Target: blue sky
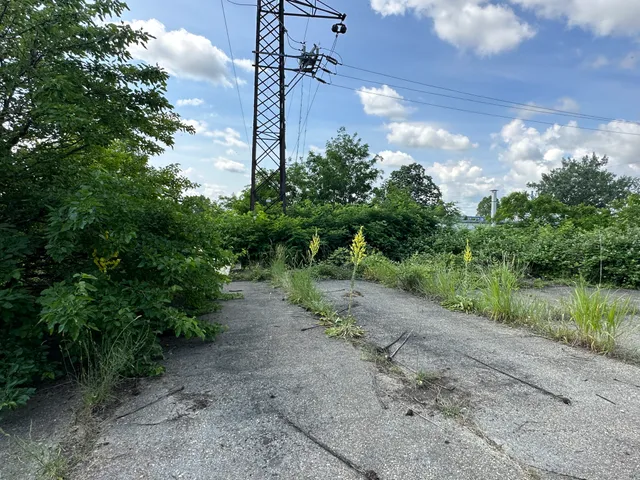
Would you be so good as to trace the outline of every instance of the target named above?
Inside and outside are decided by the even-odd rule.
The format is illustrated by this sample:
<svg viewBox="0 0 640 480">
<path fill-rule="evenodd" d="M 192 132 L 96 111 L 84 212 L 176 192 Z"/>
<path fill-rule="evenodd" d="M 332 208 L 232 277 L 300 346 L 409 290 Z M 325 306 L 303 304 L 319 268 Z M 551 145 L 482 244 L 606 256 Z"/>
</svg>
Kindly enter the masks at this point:
<svg viewBox="0 0 640 480">
<path fill-rule="evenodd" d="M 339 37 L 336 50 L 344 64 L 434 85 L 535 106 L 604 117 L 608 120 L 592 120 L 478 104 L 424 93 L 452 93 L 339 66 L 331 81 L 351 90 L 321 84 L 307 123 L 305 150 L 320 148 L 341 126 L 358 133 L 383 160 L 380 165 L 386 175 L 403 164 L 418 161 L 442 188 L 446 200 L 457 202 L 464 212 L 472 215 L 480 198 L 496 187 L 502 195 L 522 188 L 559 164 L 563 156 L 577 156 L 593 151 L 610 156 L 610 168 L 617 173 L 640 175 L 640 134 L 640 125 L 632 122 L 640 121 L 640 0 L 503 0 L 499 3 L 486 0 L 324 0 L 347 16 L 348 33 Z M 212 197 L 239 191 L 249 183 L 251 153 L 245 131 L 251 135 L 253 93 L 251 63 L 255 40 L 255 7 L 238 6 L 224 1 L 247 129 L 240 112 L 220 2 L 216 0 L 129 1 L 130 10 L 123 19 L 157 37 L 144 48 L 131 49 L 135 59 L 161 65 L 171 74 L 167 95 L 183 118 L 196 127 L 197 135 L 178 135 L 175 147 L 152 161 L 157 165 L 179 163 L 187 177 L 201 184 L 200 192 Z M 308 78 L 289 95 L 287 151 L 295 157 L 298 136 L 301 156 L 305 129 L 299 124 L 301 95 L 305 118 L 309 96 L 316 90 L 317 82 Z M 328 48 L 333 42 L 330 20 L 311 19 L 305 40 L 309 46 L 315 43 Z M 302 42 L 307 21 L 289 16 L 286 26 L 292 39 Z M 497 118 L 423 105 L 410 100 L 490 113 L 514 118 Z M 570 126 L 585 127 L 607 131 L 580 130 Z"/>
</svg>

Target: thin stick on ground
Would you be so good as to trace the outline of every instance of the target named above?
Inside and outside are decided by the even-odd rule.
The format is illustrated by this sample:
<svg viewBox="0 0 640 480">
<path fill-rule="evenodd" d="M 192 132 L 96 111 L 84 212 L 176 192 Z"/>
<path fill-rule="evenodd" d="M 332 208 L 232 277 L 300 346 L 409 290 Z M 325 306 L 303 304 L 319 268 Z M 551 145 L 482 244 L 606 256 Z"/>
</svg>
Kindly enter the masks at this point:
<svg viewBox="0 0 640 480">
<path fill-rule="evenodd" d="M 397 343 L 407 332 L 406 330 L 405 330 L 395 340 L 386 346 L 381 349 L 384 351 L 388 351 L 390 347 Z"/>
<path fill-rule="evenodd" d="M 382 401 L 380 390 L 377 381 L 375 373 L 373 373 L 372 376 L 372 382 L 374 391 L 377 399 L 380 405 L 384 410 L 388 410 L 388 406 Z"/>
<path fill-rule="evenodd" d="M 556 394 L 544 388 L 529 382 L 490 365 L 467 354 L 462 354 L 466 357 L 477 362 L 486 367 L 520 382 L 543 393 L 559 400 L 563 402 L 564 404 L 569 405 L 571 404 L 571 400 L 564 396 Z"/>
<path fill-rule="evenodd" d="M 370 479 L 377 479 L 378 477 L 373 471 L 364 469 L 354 463 L 350 460 L 327 445 L 312 434 L 301 427 L 288 418 L 288 417 L 274 407 L 270 406 L 273 411 L 286 423 L 291 427 L 303 435 L 328 453 L 365 478 Z"/>
<path fill-rule="evenodd" d="M 595 395 L 600 398 L 614 405 L 618 405 L 616 403 L 609 399 L 597 393 Z"/>
<path fill-rule="evenodd" d="M 139 411 L 148 407 L 160 401 L 165 398 L 169 397 L 184 390 L 186 387 L 182 386 L 164 394 L 150 402 L 135 409 L 127 413 L 118 416 L 113 420 L 117 420 L 128 416 Z"/>
<path fill-rule="evenodd" d="M 394 357 L 407 342 L 412 335 L 413 333 L 413 331 L 409 333 L 403 342 L 389 357 L 389 358 L 391 361 Z"/>
</svg>

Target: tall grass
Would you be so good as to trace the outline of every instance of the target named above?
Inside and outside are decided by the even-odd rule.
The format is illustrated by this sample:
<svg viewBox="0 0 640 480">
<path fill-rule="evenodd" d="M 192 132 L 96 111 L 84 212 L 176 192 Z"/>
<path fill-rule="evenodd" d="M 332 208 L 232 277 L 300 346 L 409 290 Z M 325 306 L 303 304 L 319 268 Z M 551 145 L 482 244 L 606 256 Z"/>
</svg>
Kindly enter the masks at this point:
<svg viewBox="0 0 640 480">
<path fill-rule="evenodd" d="M 299 305 L 318 316 L 321 324 L 327 327 L 325 331 L 330 337 L 351 338 L 361 337 L 365 331 L 357 325 L 356 321 L 352 316 L 340 317 L 331 304 L 316 286 L 312 276 L 312 272 L 309 268 L 293 270 L 288 269 L 286 263 L 286 250 L 277 247 L 271 263 L 271 275 L 273 283 L 284 290 L 289 301 L 294 304 Z"/>
<path fill-rule="evenodd" d="M 506 261 L 501 263 L 490 267 L 481 275 L 481 284 L 479 302 L 479 308 L 492 319 L 504 322 L 514 322 L 521 318 L 525 311 L 522 300 L 515 295 L 519 287 L 520 277 L 513 264 Z"/>
<path fill-rule="evenodd" d="M 635 309 L 630 305 L 630 299 L 614 298 L 611 294 L 603 292 L 599 287 L 590 292 L 584 282 L 579 282 L 568 301 L 564 304 L 577 329 L 577 340 L 582 344 L 596 351 L 604 353 L 609 353 L 613 351 L 620 333 L 620 326 L 627 317 L 635 313 Z"/>
</svg>

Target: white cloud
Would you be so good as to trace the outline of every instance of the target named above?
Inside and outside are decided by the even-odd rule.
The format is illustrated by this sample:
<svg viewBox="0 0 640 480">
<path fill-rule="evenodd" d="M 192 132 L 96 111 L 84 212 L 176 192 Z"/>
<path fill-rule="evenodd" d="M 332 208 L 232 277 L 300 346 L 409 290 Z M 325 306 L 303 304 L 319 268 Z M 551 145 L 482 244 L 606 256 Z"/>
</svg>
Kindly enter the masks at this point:
<svg viewBox="0 0 640 480">
<path fill-rule="evenodd" d="M 357 93 L 364 108 L 365 114 L 389 118 L 395 120 L 400 120 L 406 118 L 410 110 L 400 102 L 404 98 L 386 84 L 380 88 L 372 87 L 371 88 L 363 87 L 359 89 Z"/>
<path fill-rule="evenodd" d="M 149 20 L 135 20 L 129 23 L 133 29 L 141 29 L 156 37 L 149 40 L 146 46 L 138 45 L 132 45 L 129 49 L 133 58 L 153 64 L 158 64 L 173 76 L 200 81 L 209 81 L 215 85 L 232 86 L 233 77 L 228 68 L 231 61 L 224 51 L 213 45 L 210 40 L 203 36 L 194 34 L 183 29 L 167 31 L 164 24 L 154 18 Z M 239 83 L 247 83 L 241 79 Z"/>
<path fill-rule="evenodd" d="M 208 198 L 215 201 L 221 196 L 230 194 L 226 187 L 221 185 L 209 183 L 205 183 L 200 185 L 197 189 L 193 189 L 185 192 L 185 196 L 196 196 L 203 195 Z"/>
<path fill-rule="evenodd" d="M 189 99 L 181 99 L 177 100 L 176 104 L 178 107 L 185 106 L 199 106 L 203 104 L 204 104 L 204 100 L 199 98 L 191 98 Z"/>
<path fill-rule="evenodd" d="M 392 166 L 390 167 L 408 165 L 416 162 L 410 155 L 400 151 L 391 151 L 387 150 L 379 152 L 378 156 L 382 158 L 380 162 L 380 166 Z"/>
<path fill-rule="evenodd" d="M 596 58 L 591 61 L 587 61 L 586 66 L 587 66 L 594 69 L 598 69 L 606 66 L 610 63 L 608 58 L 604 55 L 598 55 Z"/>
<path fill-rule="evenodd" d="M 441 128 L 436 128 L 426 123 L 414 122 L 394 122 L 385 126 L 389 131 L 387 139 L 390 143 L 400 145 L 405 147 L 422 148 L 432 148 L 446 150 L 466 150 L 472 148 L 477 147 L 477 144 L 472 144 L 469 138 L 463 135 L 457 134 L 453 134 Z"/>
<path fill-rule="evenodd" d="M 542 115 L 549 112 L 545 112 L 544 109 L 550 108 L 545 106 L 531 101 L 526 104 L 529 109 L 525 109 L 513 108 L 512 111 L 521 119 L 530 119 L 538 115 Z M 579 112 L 580 106 L 578 102 L 569 97 L 562 97 L 556 101 L 551 108 L 570 112 Z"/>
<path fill-rule="evenodd" d="M 640 32 L 640 2 L 633 0 L 568 0 L 564 1 L 556 0 L 510 0 L 511 2 L 533 11 L 538 16 L 543 18 L 564 20 L 569 27 L 577 27 L 590 31 L 598 36 L 618 35 L 637 36 Z"/>
<path fill-rule="evenodd" d="M 202 134 L 206 135 L 209 133 L 208 130 L 208 125 L 206 122 L 194 119 L 183 119 L 182 122 L 194 128 L 197 135 L 198 134 Z"/>
<path fill-rule="evenodd" d="M 620 66 L 621 68 L 631 70 L 635 68 L 638 61 L 638 55 L 640 55 L 640 52 L 629 52 L 620 62 Z"/>
<path fill-rule="evenodd" d="M 417 16 L 430 18 L 433 22 L 433 28 L 439 38 L 462 50 L 471 50 L 482 56 L 497 54 L 513 49 L 524 41 L 533 37 L 536 33 L 535 29 L 519 18 L 509 6 L 502 4 L 496 4 L 490 3 L 485 0 L 371 0 L 371 7 L 377 12 L 384 16 L 391 15 L 403 15 L 412 11 Z"/>
<path fill-rule="evenodd" d="M 239 162 L 238 162 L 221 157 L 214 161 L 214 165 L 217 169 L 230 172 L 239 173 L 244 173 L 246 169 L 245 165 Z"/>
<path fill-rule="evenodd" d="M 250 72 L 254 72 L 253 60 L 247 59 L 235 59 L 234 62 L 236 66 L 245 71 Z"/>
<path fill-rule="evenodd" d="M 229 156 L 233 156 L 237 155 L 237 151 L 231 148 L 230 148 L 226 150 L 225 154 Z"/>
<path fill-rule="evenodd" d="M 632 123 L 616 122 L 600 125 L 600 129 L 611 132 L 598 132 L 584 131 L 570 127 L 578 125 L 574 120 L 565 126 L 555 125 L 543 131 L 528 126 L 521 120 L 515 120 L 503 126 L 499 136 L 501 140 L 499 159 L 509 167 L 509 171 L 503 179 L 509 190 L 525 188 L 526 183 L 538 181 L 541 174 L 560 166 L 562 157 L 581 157 L 592 152 L 601 156 L 606 154 L 610 159 L 609 168 L 616 173 L 636 175 L 640 174 L 640 166 L 637 162 L 640 157 L 640 136 L 619 134 L 613 132 L 622 132 L 640 134 L 640 125 Z"/>
<path fill-rule="evenodd" d="M 456 202 L 463 212 L 470 214 L 475 214 L 476 207 L 480 198 L 489 194 L 490 190 L 496 188 L 501 189 L 500 181 L 495 178 L 484 175 L 482 167 L 473 164 L 472 160 L 467 159 L 456 161 L 451 160 L 444 163 L 436 162 L 432 165 L 425 168 L 426 172 L 431 176 L 442 191 L 444 200 Z"/>
<path fill-rule="evenodd" d="M 575 100 L 569 97 L 561 97 L 557 102 L 554 107 L 555 109 L 572 112 L 579 112 L 580 108 L 579 103 Z"/>
<path fill-rule="evenodd" d="M 231 128 L 227 128 L 223 130 L 215 130 L 211 132 L 207 132 L 206 135 L 211 137 L 216 138 L 215 143 L 222 145 L 226 147 L 248 148 L 250 146 L 241 140 L 240 139 L 240 133 L 235 130 Z"/>
</svg>

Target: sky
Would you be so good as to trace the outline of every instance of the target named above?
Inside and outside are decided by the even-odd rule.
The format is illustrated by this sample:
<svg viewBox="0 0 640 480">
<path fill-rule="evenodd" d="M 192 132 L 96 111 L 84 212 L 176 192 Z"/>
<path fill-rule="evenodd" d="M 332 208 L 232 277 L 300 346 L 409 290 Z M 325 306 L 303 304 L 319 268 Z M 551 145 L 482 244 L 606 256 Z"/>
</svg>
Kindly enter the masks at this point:
<svg viewBox="0 0 640 480">
<path fill-rule="evenodd" d="M 640 175 L 640 0 L 325 0 L 331 7 L 346 14 L 347 33 L 338 37 L 334 57 L 340 61 L 333 75 L 323 74 L 328 85 L 305 77 L 287 96 L 287 153 L 293 162 L 304 158 L 310 150 L 322 152 L 326 143 L 343 125 L 349 133 L 357 133 L 381 159 L 378 165 L 386 175 L 403 165 L 418 161 L 440 187 L 446 201 L 455 202 L 465 214 L 474 215 L 478 201 L 496 187 L 500 197 L 538 180 L 542 174 L 560 165 L 563 157 L 580 157 L 591 152 L 610 157 L 609 167 L 615 174 Z M 234 0 L 238 5 L 228 0 L 129 0 L 129 11 L 120 19 L 155 36 L 147 45 L 130 48 L 135 60 L 159 65 L 170 74 L 167 96 L 183 119 L 197 130 L 195 135 L 177 134 L 175 146 L 151 161 L 156 166 L 178 163 L 187 177 L 201 185 L 197 191 L 212 198 L 238 192 L 250 184 L 253 99 L 253 57 L 256 15 L 255 0 Z M 303 40 L 309 49 L 316 43 L 328 54 L 334 41 L 333 20 L 286 17 L 288 36 L 287 53 L 296 56 Z"/>
</svg>

